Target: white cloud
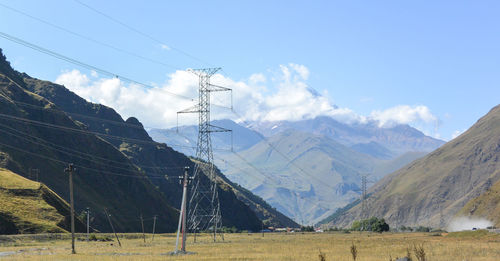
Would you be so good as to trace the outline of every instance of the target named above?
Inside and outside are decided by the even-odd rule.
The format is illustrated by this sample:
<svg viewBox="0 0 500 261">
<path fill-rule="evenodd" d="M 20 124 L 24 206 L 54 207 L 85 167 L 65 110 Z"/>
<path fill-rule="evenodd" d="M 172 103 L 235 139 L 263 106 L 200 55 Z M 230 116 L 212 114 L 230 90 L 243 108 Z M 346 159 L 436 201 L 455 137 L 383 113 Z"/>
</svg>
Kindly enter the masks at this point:
<svg viewBox="0 0 500 261">
<path fill-rule="evenodd" d="M 249 83 L 251 84 L 255 84 L 264 83 L 268 80 L 267 79 L 264 74 L 260 73 L 255 73 L 257 74 L 252 74 L 249 78 Z"/>
<path fill-rule="evenodd" d="M 160 44 L 160 48 L 163 50 L 167 50 L 167 51 L 171 50 L 171 49 L 168 45 L 164 44 Z"/>
<path fill-rule="evenodd" d="M 428 107 L 423 105 L 420 105 L 412 107 L 408 105 L 399 105 L 394 107 L 381 111 L 376 110 L 371 112 L 370 118 L 378 122 L 379 127 L 390 127 L 394 126 L 398 124 L 408 124 L 416 122 L 433 123 L 437 123 L 437 117 L 433 115 Z"/>
<path fill-rule="evenodd" d="M 82 74 L 77 70 L 74 70 L 70 71 L 66 71 L 56 79 L 56 83 L 62 84 L 70 86 L 87 86 L 90 81 L 88 77 L 86 75 Z"/>
<path fill-rule="evenodd" d="M 432 114 L 429 108 L 423 105 L 414 106 L 400 105 L 384 110 L 373 111 L 369 116 L 362 116 L 347 108 L 340 108 L 334 105 L 327 97 L 327 91 L 322 91 L 323 95 L 308 86 L 306 82 L 309 76 L 308 67 L 291 63 L 287 65 L 281 65 L 269 82 L 263 73 L 252 74 L 246 81 L 235 81 L 218 73 L 212 77 L 211 82 L 221 86 L 226 86 L 233 89 L 234 108 L 242 118 L 236 120 L 263 121 L 273 121 L 288 120 L 293 121 L 313 118 L 319 116 L 329 116 L 344 123 L 366 123 L 373 120 L 381 127 L 391 127 L 397 124 L 409 124 L 423 131 L 427 134 L 436 133 L 433 129 L 438 122 L 437 117 Z M 187 71 L 177 71 L 169 75 L 167 80 L 164 84 L 154 88 L 148 88 L 131 84 L 127 84 L 117 78 L 90 78 L 77 70 L 66 71 L 58 77 L 56 82 L 62 84 L 82 97 L 92 102 L 99 103 L 112 107 L 125 118 L 132 116 L 139 118 L 147 127 L 174 127 L 177 120 L 177 112 L 193 106 L 197 100 L 198 77 Z M 230 94 L 220 93 L 213 93 L 212 100 L 213 104 L 229 107 Z M 212 119 L 230 118 L 235 120 L 235 115 L 228 110 L 224 110 L 214 105 Z M 179 123 L 183 125 L 196 123 L 198 117 L 182 114 Z M 188 97 L 194 97 L 194 101 L 173 96 L 169 92 Z"/>
<path fill-rule="evenodd" d="M 289 66 L 290 67 L 294 69 L 300 76 L 302 79 L 303 80 L 307 80 L 309 76 L 309 72 L 308 68 L 303 65 L 293 64 L 295 63 L 290 63 Z"/>
<path fill-rule="evenodd" d="M 126 84 L 118 78 L 101 78 L 94 81 L 90 81 L 87 76 L 76 70 L 61 74 L 56 80 L 56 83 L 65 85 L 66 87 L 80 96 L 94 103 L 99 103 L 113 108 L 125 118 L 134 116 L 140 119 L 146 126 L 157 127 L 170 127 L 175 125 L 176 121 L 176 112 L 189 107 L 195 103 L 188 99 L 180 99 L 170 94 L 175 93 L 189 97 L 196 97 L 197 77 L 192 77 L 191 73 L 184 71 L 177 71 L 172 74 L 170 78 L 164 86 L 157 88 L 147 88 L 132 84 Z M 195 122 L 194 120 L 186 122 L 190 124 Z"/>
</svg>

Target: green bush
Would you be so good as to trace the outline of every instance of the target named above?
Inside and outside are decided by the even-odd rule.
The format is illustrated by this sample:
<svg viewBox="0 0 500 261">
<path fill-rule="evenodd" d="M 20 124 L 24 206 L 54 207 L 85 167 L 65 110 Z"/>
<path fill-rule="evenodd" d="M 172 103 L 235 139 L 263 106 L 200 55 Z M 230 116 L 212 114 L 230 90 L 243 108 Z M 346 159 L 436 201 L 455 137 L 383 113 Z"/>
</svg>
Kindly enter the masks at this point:
<svg viewBox="0 0 500 261">
<path fill-rule="evenodd" d="M 370 231 L 382 233 L 382 232 L 389 231 L 390 228 L 383 218 L 379 219 L 375 217 L 372 217 L 368 219 L 358 220 L 354 221 L 352 225 L 351 230 L 356 231 Z"/>
</svg>

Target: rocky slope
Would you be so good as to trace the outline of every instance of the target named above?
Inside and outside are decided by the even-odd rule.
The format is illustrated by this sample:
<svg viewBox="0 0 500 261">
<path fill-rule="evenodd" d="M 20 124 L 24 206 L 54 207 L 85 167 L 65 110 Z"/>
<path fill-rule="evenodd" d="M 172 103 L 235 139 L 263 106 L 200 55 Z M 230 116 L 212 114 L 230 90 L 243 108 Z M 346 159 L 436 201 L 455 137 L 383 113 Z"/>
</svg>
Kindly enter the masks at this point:
<svg viewBox="0 0 500 261">
<path fill-rule="evenodd" d="M 361 184 L 361 176 L 368 175 L 371 181 L 377 181 L 382 177 L 425 155 L 428 151 L 405 151 L 405 149 L 427 150 L 436 148 L 443 142 L 431 138 L 408 126 L 400 126 L 390 129 L 382 129 L 370 124 L 349 126 L 326 117 L 319 117 L 312 120 L 293 122 L 259 123 L 249 127 L 259 129 L 270 136 L 266 138 L 253 130 L 228 120 L 218 121 L 216 125 L 235 130 L 232 139 L 225 133 L 219 136 L 214 143 L 216 163 L 231 180 L 261 197 L 277 209 L 299 222 L 316 222 L 326 217 L 340 207 L 359 197 Z M 176 130 L 149 130 L 150 135 L 156 140 L 165 142 L 187 153 L 194 153 L 193 147 L 196 142 L 196 126 L 183 126 Z M 394 150 L 387 149 L 384 145 L 393 146 L 403 146 L 404 149 Z M 240 156 L 228 151 L 234 141 L 234 151 Z M 269 146 L 271 142 L 278 151 Z"/>
</svg>

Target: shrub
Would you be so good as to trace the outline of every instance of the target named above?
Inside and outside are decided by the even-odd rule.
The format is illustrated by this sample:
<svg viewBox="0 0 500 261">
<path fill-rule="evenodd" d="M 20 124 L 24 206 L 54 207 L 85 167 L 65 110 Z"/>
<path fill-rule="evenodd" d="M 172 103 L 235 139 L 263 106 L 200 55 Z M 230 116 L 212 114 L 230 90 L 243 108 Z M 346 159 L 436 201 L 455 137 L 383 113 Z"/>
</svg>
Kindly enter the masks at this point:
<svg viewBox="0 0 500 261">
<path fill-rule="evenodd" d="M 383 218 L 379 219 L 375 217 L 372 217 L 372 218 L 354 221 L 352 225 L 351 230 L 358 231 L 372 231 L 381 233 L 382 232 L 389 231 L 390 228 Z"/>
<path fill-rule="evenodd" d="M 414 245 L 414 253 L 418 261 L 426 261 L 426 256 L 424 248 L 422 243 L 422 245 Z"/>
<path fill-rule="evenodd" d="M 357 248 L 355 244 L 354 243 L 353 241 L 352 244 L 350 248 L 350 250 L 353 260 L 356 261 L 357 257 Z"/>
</svg>

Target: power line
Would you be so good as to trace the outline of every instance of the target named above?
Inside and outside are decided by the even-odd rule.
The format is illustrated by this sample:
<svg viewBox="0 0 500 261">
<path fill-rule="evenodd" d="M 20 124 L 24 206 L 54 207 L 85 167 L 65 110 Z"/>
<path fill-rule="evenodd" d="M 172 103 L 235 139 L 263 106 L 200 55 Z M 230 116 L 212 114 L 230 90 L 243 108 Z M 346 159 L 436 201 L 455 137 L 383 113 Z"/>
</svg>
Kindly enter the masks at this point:
<svg viewBox="0 0 500 261">
<path fill-rule="evenodd" d="M 111 139 L 115 139 L 123 141 L 131 141 L 137 143 L 149 144 L 158 145 L 159 143 L 152 141 L 141 140 L 139 139 L 128 138 L 106 134 L 80 129 L 73 128 L 44 122 L 29 119 L 0 113 L 0 118 L 5 118 L 17 121 L 25 122 L 36 125 L 49 128 L 56 129 L 64 131 L 70 131 L 84 134 L 89 135 L 93 135 L 106 137 Z"/>
<path fill-rule="evenodd" d="M 11 129 L 11 130 L 21 134 L 24 135 L 28 136 L 32 138 L 41 140 L 54 146 L 69 150 L 82 155 L 88 156 L 94 158 L 100 159 L 107 162 L 111 162 L 124 165 L 129 165 L 126 163 L 111 160 L 106 158 L 102 158 L 97 156 L 85 153 L 75 150 L 68 148 L 63 147 L 58 145 L 44 140 L 38 137 L 32 136 L 31 136 L 27 133 L 21 132 L 15 129 L 13 129 L 6 125 L 0 124 L 0 126 L 4 126 L 4 128 Z M 142 165 L 133 164 L 135 165 L 142 168 L 159 169 L 171 169 L 167 167 L 166 167 Z M 169 143 L 168 146 L 184 148 L 196 149 L 192 146 L 186 146 L 175 144 Z M 55 112 L 59 112 L 63 113 L 62 111 L 54 110 Z M 89 117 L 95 119 L 99 120 L 99 118 Z M 160 143 L 154 142 L 154 144 L 162 144 Z M 39 107 L 43 108 L 44 107 L 38 106 L 33 106 L 35 107 Z M 124 125 L 130 125 L 132 124 L 125 124 L 124 122 Z M 115 122 L 118 123 L 120 122 Z M 183 167 L 178 167 L 181 168 Z"/>
<path fill-rule="evenodd" d="M 102 174 L 116 176 L 128 177 L 139 178 L 143 178 L 150 179 L 159 178 L 164 179 L 164 176 L 150 176 L 143 174 L 145 173 L 137 172 L 143 175 L 144 176 L 122 174 L 109 171 L 102 170 L 98 170 L 91 168 L 79 165 L 73 165 L 76 167 L 90 171 L 98 174 Z M 3 143 L 0 142 L 0 146 L 8 147 L 9 148 L 28 154 L 44 159 L 59 163 L 60 163 L 66 166 L 67 162 L 50 157 L 42 155 L 38 153 L 31 152 L 20 148 Z"/>
<path fill-rule="evenodd" d="M 27 47 L 40 52 L 61 60 L 98 72 L 102 74 L 117 78 L 133 84 L 139 85 L 147 88 L 156 89 L 164 92 L 176 97 L 193 101 L 195 99 L 179 94 L 175 93 L 146 84 L 114 73 L 80 61 L 74 59 L 31 43 L 3 32 L 0 32 L 0 37 Z"/>
<path fill-rule="evenodd" d="M 253 164 L 247 160 L 242 156 L 238 153 L 237 152 L 233 152 L 233 154 L 237 156 L 240 160 L 244 162 L 249 166 L 255 170 L 262 175 L 270 179 L 276 181 L 274 182 L 280 183 L 279 180 L 278 180 L 273 177 L 266 174 L 260 170 Z"/>
<path fill-rule="evenodd" d="M 213 65 L 205 61 L 180 49 L 167 44 L 162 41 L 131 26 L 95 8 L 83 2 L 78 0 L 74 0 L 74 1 L 92 11 L 98 14 L 131 31 L 163 46 L 167 46 L 171 49 L 176 51 L 190 58 L 198 61 L 199 62 L 206 64 L 210 66 L 214 66 Z"/>
<path fill-rule="evenodd" d="M 284 153 L 279 150 L 265 137 L 261 135 L 258 136 L 273 150 L 279 154 L 291 165 L 292 165 L 299 170 L 304 174 L 314 179 L 324 186 L 335 190 L 335 188 L 331 186 L 327 183 L 313 175 L 307 172 L 293 161 L 287 157 Z M 241 118 L 242 119 L 244 118 L 235 111 L 236 110 L 232 110 L 232 111 L 236 116 Z M 249 125 L 247 121 L 243 120 L 243 122 L 249 129 L 250 127 L 250 123 Z"/>
<path fill-rule="evenodd" d="M 37 137 L 32 136 L 22 133 L 27 136 L 54 145 L 53 146 L 44 144 L 39 142 L 33 141 L 21 136 L 9 132 L 4 129 L 0 129 L 0 131 L 17 138 L 22 139 L 28 142 L 35 144 L 57 151 L 66 155 L 81 159 L 90 162 L 95 163 L 99 165 L 104 165 L 111 168 L 116 169 L 123 170 L 134 173 L 143 174 L 143 173 L 136 170 L 132 170 L 129 168 L 120 167 L 109 165 L 108 163 L 102 162 L 104 161 L 109 162 L 126 165 L 133 167 L 133 166 L 140 167 L 131 162 L 127 164 L 127 163 L 120 162 L 109 160 L 102 158 L 98 157 L 96 158 L 103 159 L 103 161 L 92 159 L 87 158 L 77 155 L 74 153 L 69 152 L 53 147 L 56 146 L 64 149 L 71 150 L 71 149 L 60 146 L 54 144 Z M 182 169 L 179 167 L 156 167 L 159 169 L 171 170 L 174 169 Z M 77 151 L 78 153 L 86 155 L 93 158 L 93 155 Z M 6 125 L 0 124 L 0 126 L 7 127 Z"/>
<path fill-rule="evenodd" d="M 13 100 L 8 97 L 1 95 L 10 102 L 23 106 L 39 109 L 46 110 L 61 114 L 66 116 L 69 115 L 74 115 L 76 116 L 95 120 L 128 127 L 137 128 L 144 131 L 143 127 L 132 124 L 104 119 L 75 113 L 66 112 L 59 109 L 51 108 L 47 108 L 43 106 L 39 106 Z M 152 141 L 147 141 L 135 139 L 127 138 L 121 136 L 117 136 L 96 132 L 88 131 L 84 131 L 100 136 L 105 136 L 109 138 L 113 138 L 123 140 L 130 140 L 137 143 L 146 143 L 158 145 L 158 142 Z M 197 149 L 193 146 L 188 146 L 177 144 L 169 143 L 168 146 L 178 147 L 180 148 Z M 10 81 L 19 87 L 24 89 L 24 88 L 8 77 L 0 73 L 0 76 L 4 76 Z M 217 148 L 213 150 L 220 151 L 230 151 L 225 149 L 217 149 Z M 187 139 L 190 139 L 179 133 L 175 133 Z M 48 124 L 44 122 L 38 122 L 41 124 Z M 66 128 L 66 127 L 58 125 L 58 126 Z M 163 130 L 169 131 L 167 128 Z M 57 125 L 49 124 L 51 125 L 55 126 Z M 77 130 L 76 128 L 71 130 Z M 5 117 L 10 116 L 9 114 Z"/>
<path fill-rule="evenodd" d="M 87 134 L 92 134 L 98 136 L 103 136 L 112 139 L 116 139 L 124 141 L 131 141 L 136 143 L 140 143 L 156 145 L 161 144 L 160 142 L 135 139 L 131 138 L 127 138 L 122 136 L 118 136 L 85 130 L 70 128 L 64 126 L 46 123 L 13 116 L 10 115 L 0 114 L 0 117 L 14 118 L 12 119 L 16 120 L 21 120 L 28 121 L 35 124 L 48 125 L 45 127 L 58 128 L 62 128 L 66 130 L 71 131 L 83 132 Z M 132 124 L 122 123 L 90 116 L 80 115 L 82 114 L 75 114 L 80 117 L 84 117 L 92 119 L 99 121 L 107 122 L 128 127 L 135 127 L 144 130 L 143 128 Z M 60 113 L 64 115 L 69 114 L 69 115 L 74 114 L 63 111 L 55 109 L 48 109 L 42 106 L 29 105 L 29 107 L 37 108 L 45 110 L 52 110 L 53 112 Z M 181 144 L 168 143 L 167 145 L 173 147 L 192 149 L 196 149 L 196 147 L 192 146 L 181 145 Z M 227 149 L 221 149 L 215 148 L 214 151 L 222 151 L 227 152 L 231 150 Z M 14 103 L 18 103 L 18 101 L 8 100 Z M 186 136 L 179 134 L 182 137 L 186 138 Z M 26 104 L 21 106 L 28 106 Z M 145 167 L 151 167 L 150 165 Z M 167 131 L 167 129 L 163 129 Z"/>
<path fill-rule="evenodd" d="M 167 67 L 179 70 L 183 70 L 173 65 L 167 64 L 160 61 L 149 58 L 114 46 L 75 32 L 63 27 L 49 22 L 40 18 L 34 16 L 22 11 L 6 5 L 0 2 L 0 6 L 1 6 L 12 11 L 20 14 L 47 25 L 65 32 L 86 40 L 114 50 L 144 60 L 161 65 Z"/>
<path fill-rule="evenodd" d="M 64 111 L 60 109 L 54 108 L 47 108 L 43 106 L 39 106 L 17 101 L 11 99 L 7 97 L 4 97 L 9 101 L 18 105 L 42 110 L 49 111 L 67 116 L 67 115 L 71 115 L 88 119 L 96 121 L 99 121 L 121 126 L 139 129 L 140 130 L 144 130 L 144 127 L 133 124 L 105 119 L 100 118 L 81 114 Z M 169 143 L 166 145 L 175 147 L 193 149 L 197 148 L 193 146 L 182 145 L 180 144 Z M 167 129 L 161 129 L 161 130 L 169 132 L 190 140 L 187 136 L 181 134 L 181 133 Z M 214 148 L 215 151 L 231 151 L 228 149 Z M 155 127 L 146 127 L 149 128 L 153 128 L 160 129 Z M 153 143 L 162 143 L 154 141 Z M 102 133 L 98 135 L 106 135 Z M 116 137 L 121 137 L 120 135 Z M 0 76 L 2 76 L 1 72 Z"/>
</svg>

